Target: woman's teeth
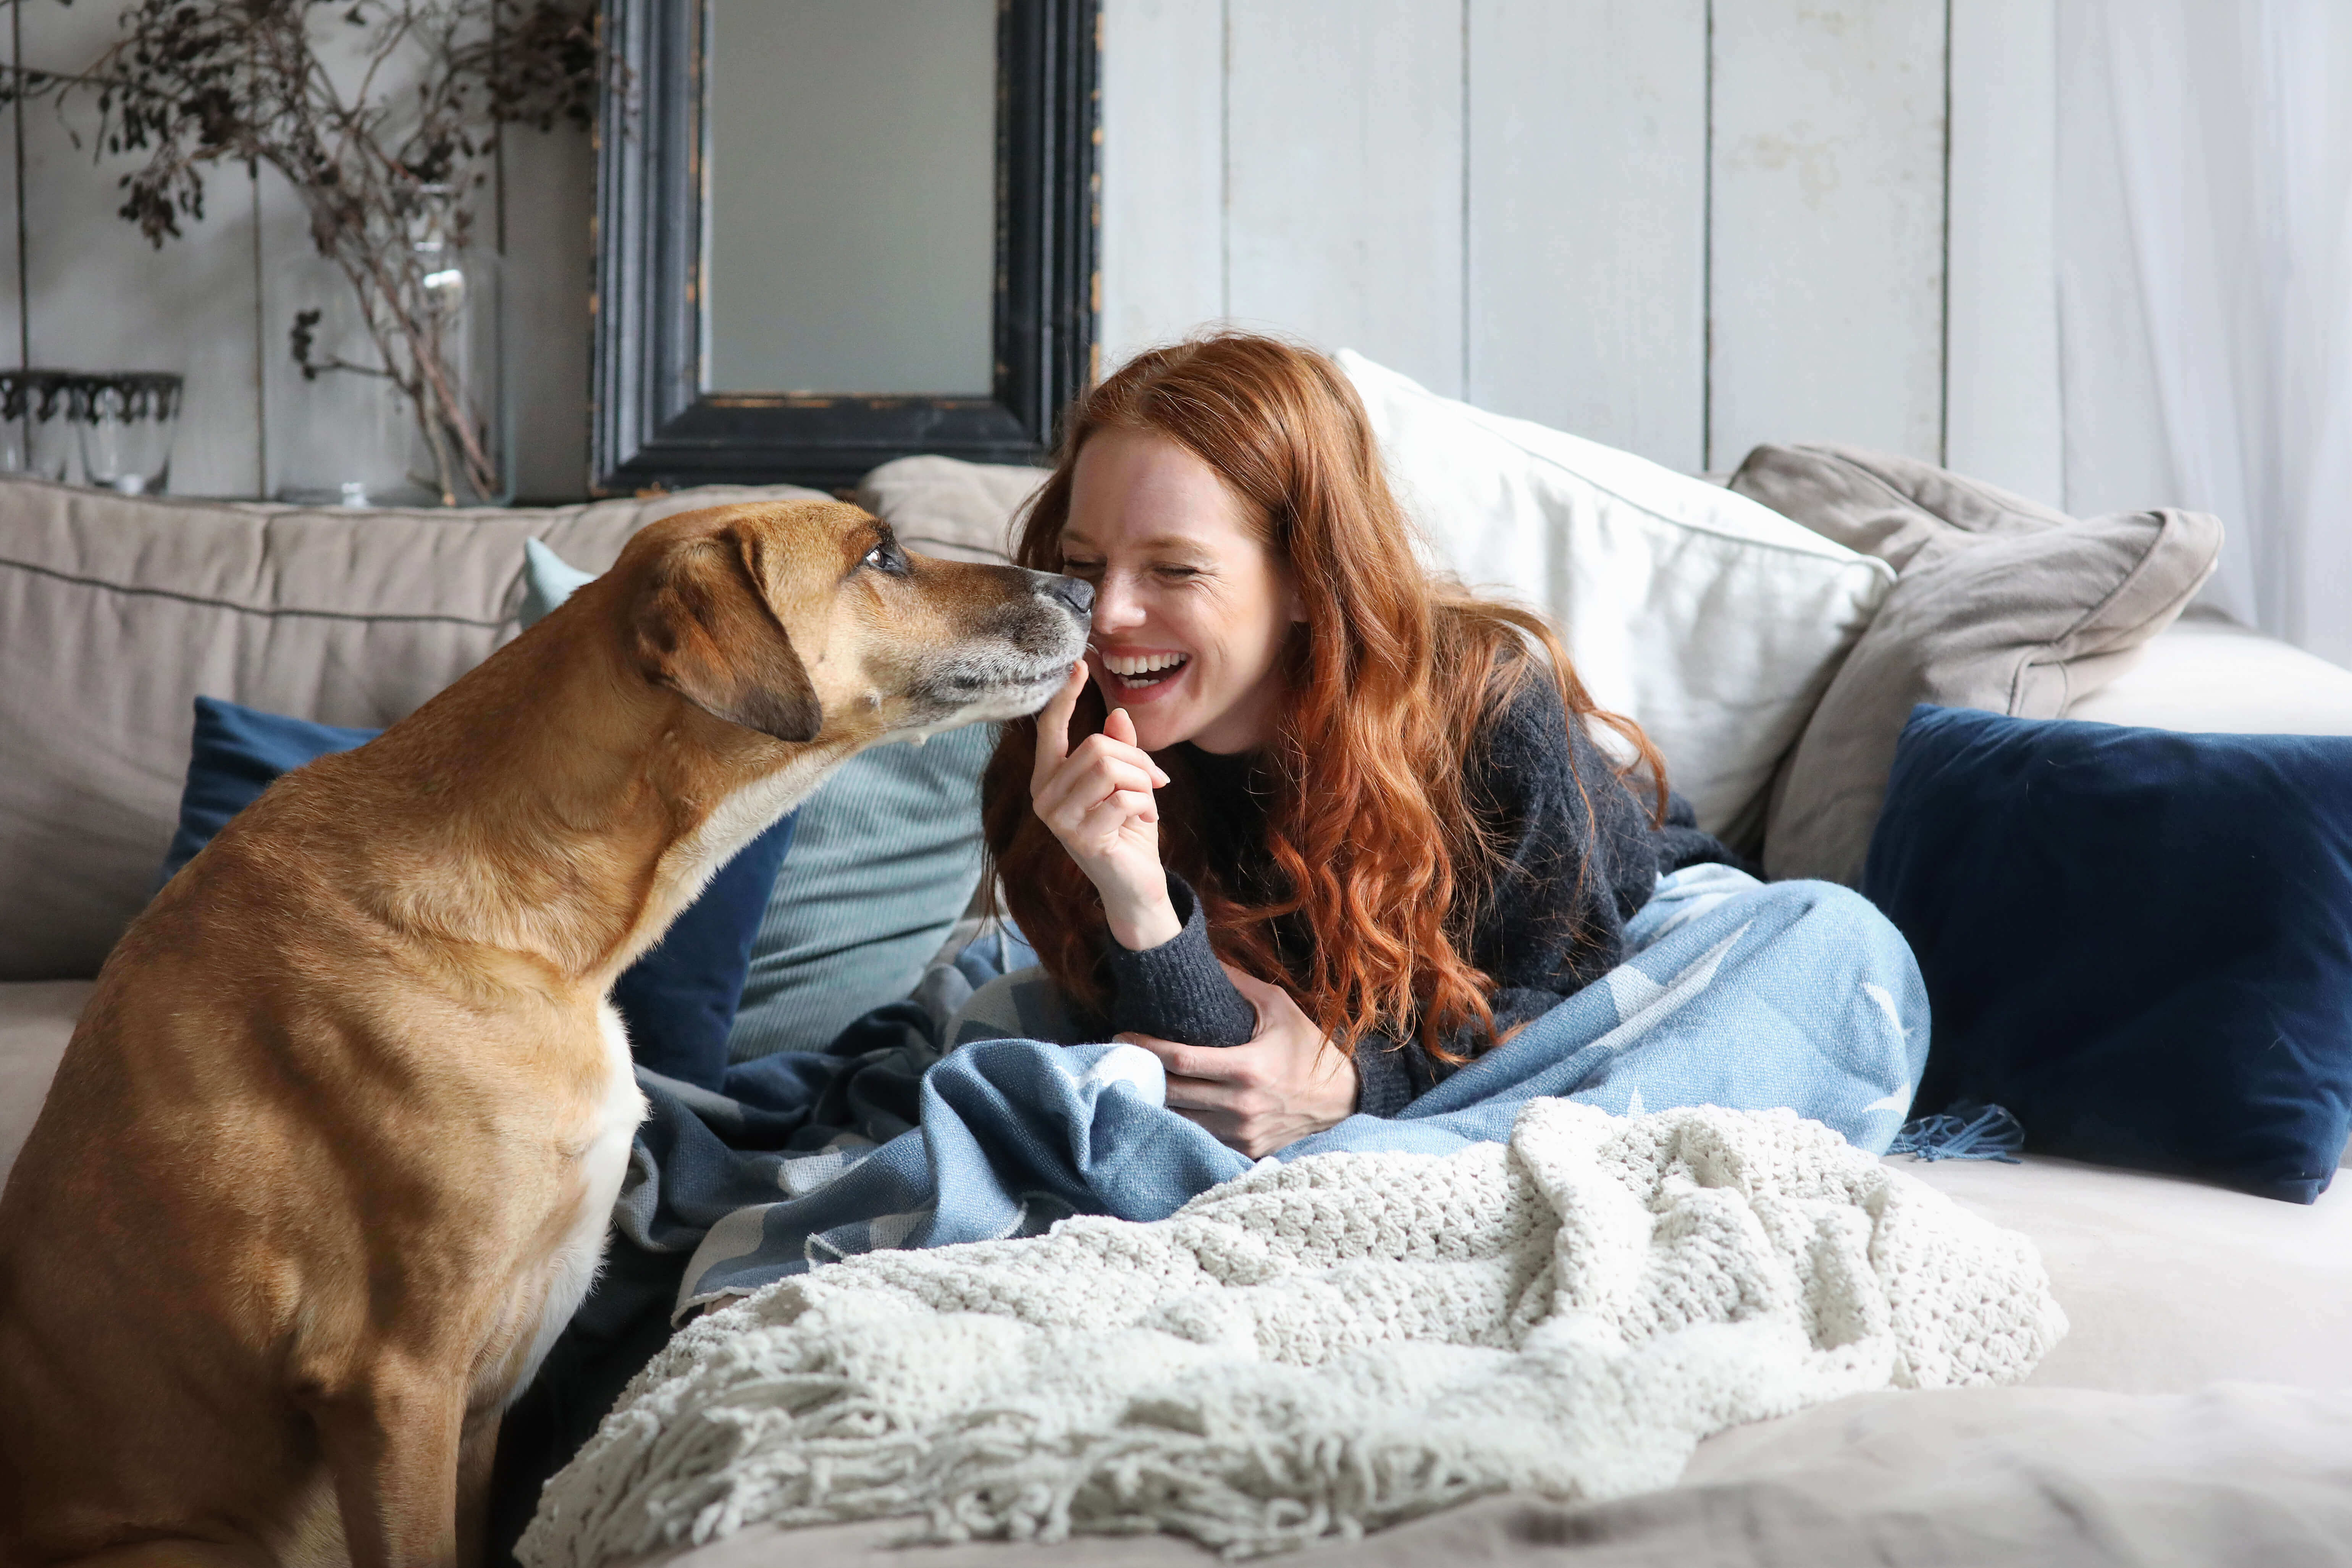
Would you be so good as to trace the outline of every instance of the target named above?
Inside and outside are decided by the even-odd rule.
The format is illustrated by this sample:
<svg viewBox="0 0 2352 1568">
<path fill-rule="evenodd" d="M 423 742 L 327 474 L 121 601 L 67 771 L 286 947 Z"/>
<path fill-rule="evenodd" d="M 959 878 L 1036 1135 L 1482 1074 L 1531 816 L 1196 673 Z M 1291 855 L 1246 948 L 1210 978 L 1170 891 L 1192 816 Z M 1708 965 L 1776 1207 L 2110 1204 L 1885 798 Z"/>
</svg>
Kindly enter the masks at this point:
<svg viewBox="0 0 2352 1568">
<path fill-rule="evenodd" d="M 1105 666 L 1125 684 L 1139 687 L 1155 685 L 1188 662 L 1189 656 L 1177 653 L 1157 653 L 1139 656 L 1102 656 Z"/>
</svg>

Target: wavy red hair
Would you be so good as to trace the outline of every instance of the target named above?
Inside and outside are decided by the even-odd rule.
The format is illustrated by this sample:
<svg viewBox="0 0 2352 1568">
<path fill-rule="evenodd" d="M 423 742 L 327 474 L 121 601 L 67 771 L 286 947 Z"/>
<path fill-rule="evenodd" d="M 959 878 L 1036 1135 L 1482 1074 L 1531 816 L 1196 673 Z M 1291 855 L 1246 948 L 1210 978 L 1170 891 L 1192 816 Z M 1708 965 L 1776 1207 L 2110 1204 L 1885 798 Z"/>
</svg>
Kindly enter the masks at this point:
<svg viewBox="0 0 2352 1568">
<path fill-rule="evenodd" d="M 1415 559 L 1410 524 L 1389 488 L 1366 413 L 1347 376 L 1326 356 L 1266 336 L 1225 332 L 1150 352 L 1131 361 L 1071 408 L 1055 466 L 1019 528 L 1015 559 L 1032 569 L 1058 572 L 1076 460 L 1089 439 L 1108 430 L 1157 433 L 1210 465 L 1259 521 L 1265 541 L 1290 570 L 1306 613 L 1283 653 L 1287 691 L 1266 761 L 1279 784 L 1265 821 L 1265 844 L 1282 896 L 1246 903 L 1202 862 L 1190 775 L 1171 752 L 1160 757 L 1173 782 L 1159 793 L 1162 858 L 1200 892 L 1213 948 L 1229 963 L 1286 987 L 1343 1051 L 1370 1034 L 1418 1031 L 1428 1048 L 1467 1022 L 1491 1040 L 1490 981 L 1462 952 L 1470 918 L 1495 869 L 1495 851 L 1465 798 L 1465 762 L 1486 717 L 1540 666 L 1570 715 L 1607 725 L 1626 739 L 1664 805 L 1664 764 L 1637 725 L 1600 710 L 1582 688 L 1558 637 L 1542 617 L 1433 577 Z M 1007 725 L 983 781 L 985 837 L 1007 905 L 1054 980 L 1082 1004 L 1099 1005 L 1107 926 L 1095 889 L 1030 807 L 1035 721 Z M 1310 952 L 1280 954 L 1271 922 L 1301 914 L 1312 937 Z M 1071 724 L 1074 736 L 1098 730 L 1106 711 L 1098 688 L 1088 685 Z"/>
</svg>

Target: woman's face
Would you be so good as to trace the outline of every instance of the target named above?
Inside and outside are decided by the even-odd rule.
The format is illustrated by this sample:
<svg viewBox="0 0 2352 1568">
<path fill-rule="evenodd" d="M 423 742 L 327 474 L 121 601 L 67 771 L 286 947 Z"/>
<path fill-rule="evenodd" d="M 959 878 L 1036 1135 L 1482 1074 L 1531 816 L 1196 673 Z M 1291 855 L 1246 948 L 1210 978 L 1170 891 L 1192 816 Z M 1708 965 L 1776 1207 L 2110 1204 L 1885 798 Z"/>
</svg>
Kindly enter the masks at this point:
<svg viewBox="0 0 2352 1568">
<path fill-rule="evenodd" d="M 1075 467 L 1068 520 L 1060 539 L 1065 572 L 1091 583 L 1097 593 L 1087 663 L 1109 706 L 1129 710 L 1142 749 L 1155 752 L 1188 740 L 1210 752 L 1234 754 L 1271 740 L 1285 689 L 1277 660 L 1293 622 L 1305 618 L 1286 566 L 1265 542 L 1252 510 L 1203 460 L 1173 440 L 1153 434 L 1114 431 L 1088 438 Z"/>
</svg>

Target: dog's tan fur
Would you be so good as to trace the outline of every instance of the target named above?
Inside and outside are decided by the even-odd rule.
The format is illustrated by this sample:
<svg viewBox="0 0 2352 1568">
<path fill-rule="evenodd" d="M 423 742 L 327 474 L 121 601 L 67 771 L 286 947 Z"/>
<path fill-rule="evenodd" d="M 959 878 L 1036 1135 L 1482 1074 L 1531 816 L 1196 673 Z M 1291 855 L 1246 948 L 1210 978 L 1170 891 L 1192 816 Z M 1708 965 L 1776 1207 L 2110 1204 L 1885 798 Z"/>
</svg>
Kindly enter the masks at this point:
<svg viewBox="0 0 2352 1568">
<path fill-rule="evenodd" d="M 877 521 L 848 505 L 722 507 L 644 531 L 606 575 L 375 742 L 292 773 L 236 819 L 163 891 L 112 952 L 0 1203 L 0 1563 L 446 1563 L 476 1555 L 497 1420 L 587 1289 L 642 1104 L 606 991 L 730 855 L 858 749 L 886 738 L 1036 710 L 1083 645 L 1084 617 L 1037 573 L 903 557 Z"/>
</svg>

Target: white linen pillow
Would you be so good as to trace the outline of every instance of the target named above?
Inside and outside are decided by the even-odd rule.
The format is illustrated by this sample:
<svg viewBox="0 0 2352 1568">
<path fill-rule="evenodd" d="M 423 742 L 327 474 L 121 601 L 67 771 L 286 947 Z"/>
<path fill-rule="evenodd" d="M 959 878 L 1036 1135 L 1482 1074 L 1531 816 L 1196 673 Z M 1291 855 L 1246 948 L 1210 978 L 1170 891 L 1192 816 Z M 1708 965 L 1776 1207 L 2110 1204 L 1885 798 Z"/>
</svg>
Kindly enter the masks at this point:
<svg viewBox="0 0 2352 1568">
<path fill-rule="evenodd" d="M 1665 758 L 1672 785 L 1693 801 L 1700 825 L 1752 851 L 1760 838 L 1765 790 L 1840 665 L 1875 614 L 1895 579 L 1888 564 L 1840 545 L 1742 496 L 1622 451 L 1440 396 L 1350 350 L 1336 356 L 1364 402 L 1399 499 L 1423 532 L 1431 565 L 1545 611 L 1560 628 L 1580 676 L 1601 706 L 1637 720 Z"/>
</svg>

